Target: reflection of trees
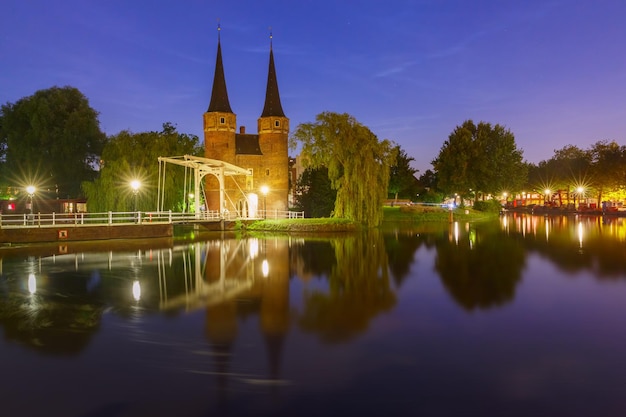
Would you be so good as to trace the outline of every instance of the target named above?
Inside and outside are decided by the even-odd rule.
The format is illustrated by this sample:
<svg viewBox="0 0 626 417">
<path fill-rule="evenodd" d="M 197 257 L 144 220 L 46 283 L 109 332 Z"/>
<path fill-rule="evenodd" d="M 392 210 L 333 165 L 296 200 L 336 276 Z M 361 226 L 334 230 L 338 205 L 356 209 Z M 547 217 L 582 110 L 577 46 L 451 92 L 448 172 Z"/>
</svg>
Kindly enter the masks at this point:
<svg viewBox="0 0 626 417">
<path fill-rule="evenodd" d="M 472 240 L 463 238 L 456 244 L 448 239 L 442 239 L 437 246 L 437 257 L 434 265 L 441 277 L 443 283 L 457 303 L 467 310 L 484 309 L 505 304 L 514 298 L 515 288 L 521 277 L 521 272 L 525 262 L 525 255 L 523 247 L 519 242 L 498 232 L 497 226 L 488 228 L 486 224 L 469 234 Z"/>
<path fill-rule="evenodd" d="M 299 245 L 294 245 L 292 252 L 292 264 L 297 264 L 297 271 L 298 275 L 305 279 L 312 275 L 328 275 L 333 267 L 336 263 L 335 254 L 333 248 L 328 239 L 315 239 L 308 238 L 301 241 Z"/>
<path fill-rule="evenodd" d="M 389 259 L 390 270 L 397 286 L 400 286 L 409 273 L 411 265 L 414 261 L 414 257 L 415 253 L 423 243 L 423 239 L 416 233 L 410 230 L 404 230 L 400 231 L 397 229 L 393 231 L 385 233 L 385 246 Z"/>
<path fill-rule="evenodd" d="M 329 275 L 329 288 L 327 293 L 317 290 L 305 294 L 305 305 L 299 324 L 303 330 L 319 334 L 322 340 L 333 343 L 347 341 L 367 329 L 368 323 L 372 318 L 395 305 L 396 298 L 390 287 L 387 256 L 382 233 L 376 230 L 365 232 L 331 240 L 335 255 L 336 261 Z"/>
<path fill-rule="evenodd" d="M 8 280 L 4 282 L 0 294 L 0 323 L 5 330 L 5 339 L 20 342 L 42 353 L 61 355 L 75 355 L 83 350 L 97 331 L 104 308 L 93 289 L 89 287 L 90 277 L 69 275 L 62 276 L 49 276 L 47 285 L 32 294 L 25 290 L 19 280 Z M 58 287 L 63 287 L 63 296 L 58 295 Z"/>
<path fill-rule="evenodd" d="M 526 249 L 535 251 L 547 258 L 563 271 L 571 273 L 588 270 L 598 279 L 624 279 L 626 268 L 626 250 L 624 244 L 626 237 L 626 223 L 616 219 L 604 219 L 598 216 L 586 217 L 551 216 L 547 217 L 527 216 L 517 222 L 509 221 L 507 228 L 510 235 L 518 236 L 523 235 L 523 243 Z"/>
</svg>

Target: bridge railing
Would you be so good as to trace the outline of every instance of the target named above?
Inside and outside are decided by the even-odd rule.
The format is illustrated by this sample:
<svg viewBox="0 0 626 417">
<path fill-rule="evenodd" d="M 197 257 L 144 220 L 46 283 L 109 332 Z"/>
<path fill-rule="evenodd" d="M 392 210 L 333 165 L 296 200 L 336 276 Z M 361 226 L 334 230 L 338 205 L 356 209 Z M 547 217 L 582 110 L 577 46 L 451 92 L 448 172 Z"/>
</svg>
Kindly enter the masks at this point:
<svg viewBox="0 0 626 417">
<path fill-rule="evenodd" d="M 81 226 L 159 223 L 179 223 L 201 221 L 235 220 L 243 218 L 237 213 L 224 210 L 221 214 L 219 211 L 204 211 L 196 213 L 186 213 L 167 211 L 139 212 L 65 213 L 0 214 L 0 228 L 43 227 L 70 226 L 68 225 Z M 304 212 L 299 212 L 272 210 L 265 212 L 258 212 L 256 219 L 304 218 Z"/>
</svg>

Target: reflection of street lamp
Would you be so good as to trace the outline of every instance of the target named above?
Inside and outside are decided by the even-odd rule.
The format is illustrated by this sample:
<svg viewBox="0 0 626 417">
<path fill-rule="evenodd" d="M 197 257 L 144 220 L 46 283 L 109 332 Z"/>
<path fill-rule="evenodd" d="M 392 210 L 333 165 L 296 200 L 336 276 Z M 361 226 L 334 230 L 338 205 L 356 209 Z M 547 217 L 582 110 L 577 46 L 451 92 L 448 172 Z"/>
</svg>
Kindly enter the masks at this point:
<svg viewBox="0 0 626 417">
<path fill-rule="evenodd" d="M 26 187 L 26 190 L 28 194 L 29 200 L 27 209 L 28 207 L 30 210 L 30 214 L 33 214 L 33 200 L 34 194 L 36 191 L 36 187 L 32 185 L 30 185 Z"/>
<path fill-rule="evenodd" d="M 269 191 L 269 190 L 268 186 L 264 185 L 263 185 L 260 190 L 263 195 L 263 200 L 264 206 L 263 204 L 264 218 L 268 217 L 266 215 L 266 196 Z"/>
<path fill-rule="evenodd" d="M 140 186 L 141 188 L 141 183 L 139 180 L 135 179 L 130 182 L 130 186 L 133 192 L 134 200 L 133 212 L 137 210 L 137 196 Z"/>
<path fill-rule="evenodd" d="M 132 288 L 133 299 L 136 301 L 140 301 L 141 297 L 141 286 L 139 281 L 137 280 L 136 279 L 133 283 Z"/>
</svg>

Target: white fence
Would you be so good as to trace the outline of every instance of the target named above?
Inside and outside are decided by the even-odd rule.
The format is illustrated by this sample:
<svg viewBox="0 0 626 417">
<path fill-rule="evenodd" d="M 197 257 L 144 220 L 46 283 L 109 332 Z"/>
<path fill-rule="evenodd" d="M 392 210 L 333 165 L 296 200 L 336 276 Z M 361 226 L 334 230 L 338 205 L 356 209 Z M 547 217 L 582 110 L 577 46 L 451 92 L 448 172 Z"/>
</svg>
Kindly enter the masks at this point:
<svg viewBox="0 0 626 417">
<path fill-rule="evenodd" d="M 51 227 L 69 225 L 82 226 L 136 224 L 161 223 L 178 223 L 246 219 L 254 220 L 265 219 L 304 218 L 304 212 L 298 212 L 274 210 L 269 210 L 265 213 L 261 211 L 258 218 L 243 218 L 234 212 L 203 211 L 198 213 L 181 213 L 169 211 L 165 212 L 115 212 L 93 213 L 44 213 L 22 214 L 0 214 L 0 228 L 40 227 Z"/>
</svg>

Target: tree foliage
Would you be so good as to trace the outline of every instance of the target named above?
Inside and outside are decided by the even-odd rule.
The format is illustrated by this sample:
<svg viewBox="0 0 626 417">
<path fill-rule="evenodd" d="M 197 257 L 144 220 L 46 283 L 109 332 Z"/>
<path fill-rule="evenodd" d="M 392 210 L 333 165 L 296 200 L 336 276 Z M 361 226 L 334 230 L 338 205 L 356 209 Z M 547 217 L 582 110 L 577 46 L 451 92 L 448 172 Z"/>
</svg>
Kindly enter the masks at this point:
<svg viewBox="0 0 626 417">
<path fill-rule="evenodd" d="M 331 187 L 326 168 L 316 168 L 318 169 L 306 168 L 298 180 L 296 186 L 295 208 L 300 211 L 304 211 L 305 217 L 330 217 L 334 208 L 337 193 Z"/>
<path fill-rule="evenodd" d="M 573 145 L 568 145 L 560 149 L 555 150 L 553 155 L 550 159 L 541 161 L 536 165 L 532 165 L 529 171 L 529 186 L 540 193 L 549 190 L 553 193 L 559 191 L 558 198 L 565 197 L 565 202 L 569 202 L 570 198 L 581 194 L 577 191 L 579 187 L 584 190 L 584 196 L 595 196 L 597 201 L 610 200 L 620 200 L 625 196 L 624 189 L 626 182 L 626 146 L 620 146 L 614 141 L 603 140 L 595 143 L 588 149 L 582 149 Z"/>
<path fill-rule="evenodd" d="M 441 203 L 444 198 L 438 187 L 438 181 L 437 174 L 428 168 L 418 179 L 418 193 L 419 191 L 418 201 L 429 203 Z"/>
<path fill-rule="evenodd" d="M 394 199 L 402 198 L 414 200 L 417 194 L 419 187 L 418 181 L 415 175 L 418 171 L 409 164 L 416 159 L 409 156 L 398 144 L 394 150 L 396 154 L 396 163 L 390 167 L 389 189 L 389 193 L 392 194 Z"/>
<path fill-rule="evenodd" d="M 591 177 L 596 189 L 598 201 L 603 201 L 603 195 L 623 191 L 626 186 L 626 146 L 620 146 L 614 141 L 610 141 L 599 141 L 592 145 L 589 151 L 591 163 Z"/>
<path fill-rule="evenodd" d="M 144 211 L 157 209 L 157 197 L 159 173 L 158 157 L 192 155 L 200 156 L 204 153 L 197 136 L 179 133 L 171 123 L 164 123 L 162 132 L 149 132 L 135 133 L 123 131 L 109 138 L 102 154 L 102 165 L 99 178 L 92 182 L 83 182 L 83 188 L 88 199 L 90 211 L 129 211 L 135 208 Z M 168 167 L 164 189 L 164 210 L 182 211 L 185 203 L 185 167 Z M 129 184 L 134 179 L 141 181 L 141 187 L 135 198 Z"/>
<path fill-rule="evenodd" d="M 377 226 L 382 222 L 383 216 L 382 205 L 387 196 L 390 166 L 395 163 L 395 147 L 390 140 L 380 140 L 367 128 L 350 115 L 325 112 L 316 116 L 316 122 L 299 124 L 292 137 L 292 144 L 298 140 L 302 145 L 301 153 L 305 166 L 313 168 L 327 168 L 332 190 L 337 190 L 333 217 L 345 218 L 371 226 Z"/>
<path fill-rule="evenodd" d="M 2 106 L 0 112 L 0 161 L 4 161 L 1 174 L 10 184 L 24 186 L 31 183 L 43 190 L 48 189 L 55 192 L 57 197 L 79 197 L 81 182 L 94 179 L 96 175 L 96 167 L 106 138 L 100 129 L 97 112 L 91 108 L 87 99 L 78 89 L 68 86 L 63 88 L 55 87 L 37 91 L 34 95 L 20 99 L 15 103 L 8 103 Z"/>
<path fill-rule="evenodd" d="M 493 194 L 498 194 L 505 190 L 519 190 L 525 182 L 527 177 L 527 169 L 523 161 L 523 152 L 517 148 L 513 134 L 502 126 L 497 124 L 493 126 L 489 123 L 481 122 L 476 126 L 472 120 L 467 120 L 461 126 L 457 126 L 442 147 L 437 158 L 431 162 L 439 179 L 438 187 L 447 193 L 457 193 L 464 195 L 474 192 L 480 192 L 484 195 Z"/>
</svg>

